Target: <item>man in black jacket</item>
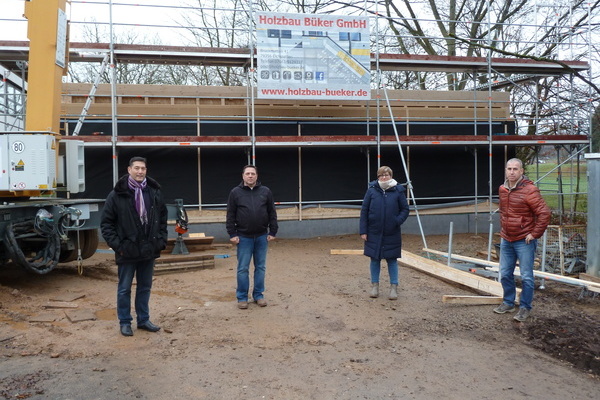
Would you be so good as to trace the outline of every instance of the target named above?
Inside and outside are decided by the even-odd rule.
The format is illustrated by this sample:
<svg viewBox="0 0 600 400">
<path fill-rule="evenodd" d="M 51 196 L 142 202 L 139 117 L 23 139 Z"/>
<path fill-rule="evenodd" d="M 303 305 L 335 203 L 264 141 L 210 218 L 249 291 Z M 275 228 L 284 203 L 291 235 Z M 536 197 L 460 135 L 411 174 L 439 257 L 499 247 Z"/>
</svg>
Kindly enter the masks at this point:
<svg viewBox="0 0 600 400">
<path fill-rule="evenodd" d="M 267 302 L 264 298 L 266 265 L 268 242 L 274 239 L 278 230 L 277 217 L 272 192 L 258 181 L 258 174 L 256 166 L 248 165 L 243 168 L 242 177 L 243 181 L 230 192 L 227 205 L 226 227 L 231 242 L 237 244 L 237 289 L 236 293 L 239 309 L 248 309 L 249 275 L 249 265 L 252 258 L 254 263 L 254 283 L 252 295 L 253 300 L 261 307 L 267 306 Z"/>
<path fill-rule="evenodd" d="M 129 161 L 128 174 L 120 178 L 106 200 L 102 215 L 101 226 L 102 235 L 107 243 L 115 252 L 115 257 L 118 268 L 117 311 L 121 334 L 125 336 L 132 336 L 131 290 L 134 274 L 136 279 L 135 309 L 138 329 L 156 332 L 161 329 L 149 320 L 149 301 L 155 260 L 166 246 L 168 236 L 167 229 L 167 211 L 158 182 L 146 176 L 147 168 L 146 158 L 134 157 Z"/>
</svg>

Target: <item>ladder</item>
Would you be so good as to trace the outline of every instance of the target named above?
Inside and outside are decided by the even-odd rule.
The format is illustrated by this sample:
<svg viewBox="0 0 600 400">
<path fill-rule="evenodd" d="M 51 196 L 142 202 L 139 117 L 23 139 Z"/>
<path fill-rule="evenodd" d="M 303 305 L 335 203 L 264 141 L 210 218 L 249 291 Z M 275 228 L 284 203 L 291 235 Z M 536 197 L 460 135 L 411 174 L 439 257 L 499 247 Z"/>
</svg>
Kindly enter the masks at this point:
<svg viewBox="0 0 600 400">
<path fill-rule="evenodd" d="M 84 105 L 81 115 L 80 115 L 76 126 L 73 132 L 73 136 L 78 136 L 86 116 L 93 100 L 97 89 L 99 85 L 101 77 L 105 70 L 108 65 L 110 54 L 111 53 L 107 53 L 102 61 L 100 69 L 93 83 L 92 87 Z"/>
</svg>

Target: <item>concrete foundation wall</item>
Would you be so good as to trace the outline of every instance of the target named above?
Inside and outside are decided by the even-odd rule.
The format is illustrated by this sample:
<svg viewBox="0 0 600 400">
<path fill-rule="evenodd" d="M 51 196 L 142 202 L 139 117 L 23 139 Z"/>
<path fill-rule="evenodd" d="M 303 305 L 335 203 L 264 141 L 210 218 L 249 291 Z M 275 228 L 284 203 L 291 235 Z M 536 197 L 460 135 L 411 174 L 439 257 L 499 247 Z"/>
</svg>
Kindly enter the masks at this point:
<svg viewBox="0 0 600 400">
<path fill-rule="evenodd" d="M 278 238 L 293 239 L 300 239 L 316 237 L 354 234 L 358 235 L 359 223 L 359 218 L 343 218 L 339 219 L 317 219 L 301 221 L 280 221 Z M 447 214 L 445 215 L 421 215 L 420 218 L 423 229 L 425 235 L 449 234 L 450 222 L 454 222 L 453 233 L 468 233 L 489 234 L 489 214 L 478 214 L 477 219 L 475 214 Z M 216 242 L 225 242 L 229 240 L 224 223 L 205 223 L 201 224 L 190 224 L 189 233 L 203 233 L 207 236 L 213 236 Z M 402 233 L 407 234 L 420 234 L 419 224 L 416 216 L 411 215 L 402 227 Z M 494 232 L 499 231 L 498 214 L 494 214 L 493 220 Z M 171 226 L 169 236 L 176 236 Z"/>
</svg>

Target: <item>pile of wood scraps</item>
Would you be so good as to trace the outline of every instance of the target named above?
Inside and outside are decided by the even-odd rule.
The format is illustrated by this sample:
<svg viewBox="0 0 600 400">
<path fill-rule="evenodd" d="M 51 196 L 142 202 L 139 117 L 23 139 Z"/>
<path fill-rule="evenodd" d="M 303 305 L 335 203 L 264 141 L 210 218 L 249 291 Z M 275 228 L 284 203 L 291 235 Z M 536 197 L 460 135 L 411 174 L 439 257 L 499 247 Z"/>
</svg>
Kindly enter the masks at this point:
<svg viewBox="0 0 600 400">
<path fill-rule="evenodd" d="M 96 319 L 95 313 L 91 310 L 87 309 L 80 309 L 78 304 L 74 301 L 84 298 L 84 294 L 65 293 L 52 296 L 47 303 L 43 305 L 45 311 L 31 316 L 28 322 L 41 322 L 50 323 L 61 319 L 60 313 L 57 314 L 55 311 L 63 311 L 65 315 L 71 323 L 92 320 Z"/>
<path fill-rule="evenodd" d="M 182 237 L 184 245 L 188 252 L 185 254 L 174 254 L 173 252 L 177 239 L 169 239 L 167 245 L 166 249 L 161 252 L 161 257 L 156 260 L 154 274 L 159 275 L 177 272 L 183 272 L 215 268 L 215 255 L 213 251 L 224 245 L 213 245 L 214 237 L 210 236 L 206 236 L 202 233 L 191 233 L 187 236 Z M 225 247 L 231 247 L 231 245 L 225 245 Z"/>
</svg>

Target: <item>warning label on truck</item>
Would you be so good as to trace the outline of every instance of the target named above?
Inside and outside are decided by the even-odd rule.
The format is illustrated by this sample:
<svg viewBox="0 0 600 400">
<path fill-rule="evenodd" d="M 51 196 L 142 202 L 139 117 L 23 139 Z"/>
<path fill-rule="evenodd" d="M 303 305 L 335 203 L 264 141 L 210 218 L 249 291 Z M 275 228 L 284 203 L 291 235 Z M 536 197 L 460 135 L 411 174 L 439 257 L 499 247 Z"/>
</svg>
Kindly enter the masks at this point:
<svg viewBox="0 0 600 400">
<path fill-rule="evenodd" d="M 25 164 L 22 159 L 15 165 L 15 171 L 24 171 Z"/>
</svg>

